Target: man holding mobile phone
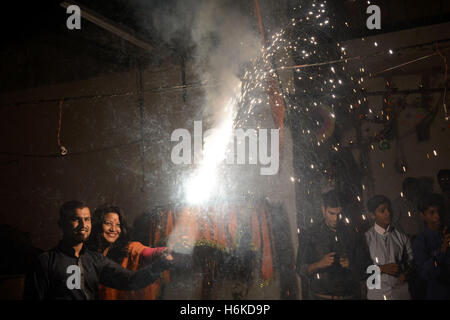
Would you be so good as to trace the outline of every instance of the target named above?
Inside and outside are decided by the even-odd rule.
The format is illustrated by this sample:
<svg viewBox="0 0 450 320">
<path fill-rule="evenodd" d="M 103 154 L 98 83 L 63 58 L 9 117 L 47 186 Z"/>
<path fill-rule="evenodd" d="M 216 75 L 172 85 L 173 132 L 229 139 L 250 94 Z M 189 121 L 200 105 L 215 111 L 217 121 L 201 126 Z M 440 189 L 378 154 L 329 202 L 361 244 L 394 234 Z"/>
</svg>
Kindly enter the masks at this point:
<svg viewBox="0 0 450 320">
<path fill-rule="evenodd" d="M 358 233 L 347 223 L 343 223 L 344 219 L 339 194 L 333 190 L 322 195 L 323 202 L 322 209 L 323 220 L 300 233 L 297 261 L 297 272 L 309 285 L 309 298 L 320 300 L 348 300 L 361 298 L 360 291 L 360 283 L 366 276 L 366 269 L 371 263 L 369 252 L 362 235 Z"/>
</svg>

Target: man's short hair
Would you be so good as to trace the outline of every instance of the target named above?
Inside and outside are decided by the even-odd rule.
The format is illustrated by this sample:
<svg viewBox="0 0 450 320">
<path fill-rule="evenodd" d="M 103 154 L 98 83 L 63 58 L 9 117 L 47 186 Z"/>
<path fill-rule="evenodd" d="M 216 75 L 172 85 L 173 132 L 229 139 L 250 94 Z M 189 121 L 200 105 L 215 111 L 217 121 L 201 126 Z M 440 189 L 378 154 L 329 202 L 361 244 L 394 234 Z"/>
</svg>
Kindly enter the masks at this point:
<svg viewBox="0 0 450 320">
<path fill-rule="evenodd" d="M 374 196 L 368 200 L 367 205 L 368 211 L 371 213 L 375 213 L 376 209 L 381 205 L 384 204 L 388 204 L 389 207 L 391 207 L 391 201 L 386 196 L 382 195 L 376 195 Z"/>
<path fill-rule="evenodd" d="M 403 191 L 406 191 L 407 187 L 410 186 L 414 185 L 419 186 L 419 180 L 415 178 L 412 177 L 408 177 L 403 180 L 402 187 Z"/>
<path fill-rule="evenodd" d="M 58 222 L 60 226 L 65 221 L 73 215 L 77 209 L 82 209 L 89 206 L 85 203 L 86 202 L 76 200 L 72 200 L 65 203 L 60 207 L 59 214 L 59 220 Z"/>
<path fill-rule="evenodd" d="M 437 177 L 438 181 L 442 179 L 445 176 L 450 176 L 450 170 L 448 169 L 442 169 L 438 172 Z"/>
<path fill-rule="evenodd" d="M 439 207 L 439 213 L 442 214 L 444 205 L 442 196 L 438 194 L 434 193 L 429 193 L 422 195 L 422 196 L 419 201 L 418 206 L 419 211 L 423 213 L 424 212 L 431 207 L 435 206 Z"/>
<path fill-rule="evenodd" d="M 326 209 L 327 207 L 331 208 L 335 208 L 342 207 L 341 201 L 340 198 L 341 198 L 339 193 L 335 190 L 331 190 L 321 195 L 323 196 L 322 197 L 323 205 Z"/>
</svg>

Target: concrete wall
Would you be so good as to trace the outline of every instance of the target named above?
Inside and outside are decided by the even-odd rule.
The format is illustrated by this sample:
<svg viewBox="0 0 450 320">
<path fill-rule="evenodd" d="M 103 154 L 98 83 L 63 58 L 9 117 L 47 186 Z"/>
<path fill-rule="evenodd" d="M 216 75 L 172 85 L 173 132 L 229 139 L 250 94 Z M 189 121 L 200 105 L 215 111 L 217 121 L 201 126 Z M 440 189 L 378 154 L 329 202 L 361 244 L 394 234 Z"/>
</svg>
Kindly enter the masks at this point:
<svg viewBox="0 0 450 320">
<path fill-rule="evenodd" d="M 394 94 L 390 96 L 393 111 L 398 113 L 398 139 L 390 140 L 390 148 L 386 150 L 381 150 L 376 143 L 369 153 L 371 175 L 365 180 L 368 186 L 364 195 L 364 204 L 370 196 L 377 194 L 384 194 L 392 199 L 400 196 L 402 180 L 406 177 L 428 177 L 434 180 L 433 188 L 435 192 L 440 192 L 436 179 L 437 172 L 441 169 L 449 168 L 450 150 L 448 141 L 450 140 L 450 127 L 449 122 L 445 120 L 443 104 L 443 90 L 435 92 Z M 397 52 L 395 49 L 448 39 L 450 34 L 450 24 L 444 24 L 409 30 L 351 41 L 345 44 L 348 49 L 348 57 L 360 56 L 367 57 L 350 65 L 354 73 L 361 66 L 365 68 L 365 81 L 363 85 L 369 94 L 369 103 L 375 115 L 380 115 L 384 95 L 371 95 L 370 92 L 385 92 L 387 80 L 393 88 L 400 90 L 435 89 L 444 87 L 444 66 L 443 59 L 437 55 L 385 72 L 379 72 L 436 52 L 433 46 L 429 46 L 414 48 Z M 419 141 L 415 128 L 433 108 L 437 108 L 437 113 L 430 126 L 430 135 L 428 140 Z M 383 126 L 371 123 L 363 122 L 362 133 L 365 138 L 375 134 L 381 130 Z M 403 173 L 394 167 L 397 159 L 406 164 L 407 172 Z M 355 138 L 354 130 L 349 130 L 343 140 L 344 145 Z M 378 52 L 386 52 L 392 48 L 394 53 L 376 57 L 368 57 Z M 442 43 L 441 50 L 448 44 Z M 377 75 L 370 77 L 366 76 L 371 73 Z M 370 189 L 370 180 L 374 182 Z M 355 156 L 360 155 L 355 149 Z M 432 151 L 437 150 L 437 157 Z M 443 53 L 448 57 L 448 51 Z M 378 46 L 373 45 L 376 41 Z"/>
<path fill-rule="evenodd" d="M 2 182 L 0 192 L 3 202 L 0 211 L 1 223 L 18 226 L 20 230 L 30 233 L 33 245 L 47 250 L 55 245 L 60 238 L 60 231 L 57 226 L 58 209 L 63 202 L 74 199 L 84 199 L 92 209 L 104 202 L 114 203 L 123 209 L 130 223 L 145 210 L 155 205 L 165 205 L 170 202 L 179 200 L 180 187 L 183 182 L 182 174 L 191 166 L 175 166 L 170 160 L 171 148 L 170 135 L 176 128 L 185 128 L 192 132 L 194 120 L 202 120 L 202 89 L 198 87 L 186 89 L 186 101 L 183 100 L 184 90 L 172 88 L 181 85 L 181 66 L 167 64 L 157 68 L 149 68 L 142 71 L 143 95 L 143 121 L 144 143 L 141 149 L 141 124 L 138 89 L 138 73 L 136 69 L 80 81 L 34 88 L 18 92 L 1 94 L 0 125 L 1 136 L 0 151 L 12 153 L 1 157 L 0 173 Z M 260 176 L 258 166 L 231 166 L 225 168 L 225 175 L 237 177 L 230 186 L 230 199 L 241 198 L 250 192 L 257 198 L 265 198 L 272 202 L 283 203 L 289 215 L 289 228 L 292 239 L 292 246 L 296 246 L 296 217 L 294 187 L 289 178 L 293 175 L 292 141 L 287 130 L 279 173 L 274 176 Z M 249 295 L 254 298 L 280 298 L 278 276 L 271 285 L 262 289 L 255 284 Z M 57 152 L 58 112 L 59 99 L 78 97 L 64 102 L 62 107 L 61 142 L 70 152 L 66 157 L 50 157 Z M 264 116 L 264 123 L 259 124 L 265 128 L 274 128 L 270 107 L 260 111 Z M 197 79 L 191 65 L 187 67 L 187 83 L 195 83 Z M 31 104 L 16 104 L 24 101 L 36 101 Z M 274 232 L 287 232 L 283 229 Z"/>
<path fill-rule="evenodd" d="M 147 71 L 143 73 L 144 90 L 150 90 L 144 96 L 145 158 L 144 162 L 146 178 L 143 182 L 140 140 L 140 117 L 137 92 L 137 70 L 74 82 L 37 88 L 1 95 L 2 105 L 22 101 L 32 101 L 44 99 L 61 99 L 66 97 L 119 94 L 111 97 L 85 98 L 64 102 L 62 119 L 61 142 L 69 151 L 70 155 L 64 158 L 54 158 L 19 156 L 2 156 L 2 196 L 4 204 L 1 210 L 1 222 L 18 226 L 23 230 L 30 232 L 35 245 L 45 249 L 51 247 L 59 237 L 56 221 L 59 204 L 70 199 L 85 199 L 92 208 L 105 201 L 114 202 L 123 208 L 131 221 L 149 205 L 159 201 L 168 202 L 168 192 L 164 175 L 170 170 L 162 165 L 162 158 L 170 154 L 167 136 L 171 129 L 179 126 L 179 119 L 183 119 L 183 106 L 182 94 L 177 91 L 158 92 L 159 87 L 179 85 L 181 76 L 177 66 L 165 66 L 158 70 Z M 19 106 L 12 105 L 1 108 L 1 151 L 6 152 L 39 155 L 57 154 L 58 100 Z"/>
</svg>

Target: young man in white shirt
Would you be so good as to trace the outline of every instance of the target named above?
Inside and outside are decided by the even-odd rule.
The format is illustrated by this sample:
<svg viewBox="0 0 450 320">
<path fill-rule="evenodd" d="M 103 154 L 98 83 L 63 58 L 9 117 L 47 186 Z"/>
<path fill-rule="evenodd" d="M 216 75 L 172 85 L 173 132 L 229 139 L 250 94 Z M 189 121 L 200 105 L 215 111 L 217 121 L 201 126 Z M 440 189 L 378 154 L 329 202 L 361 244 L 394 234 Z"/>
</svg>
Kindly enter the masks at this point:
<svg viewBox="0 0 450 320">
<path fill-rule="evenodd" d="M 392 226 L 392 210 L 390 200 L 386 197 L 378 194 L 369 200 L 367 206 L 371 216 L 375 221 L 374 225 L 364 234 L 369 248 L 371 257 L 374 264 L 379 266 L 381 271 L 381 289 L 369 289 L 366 297 L 370 300 L 407 300 L 411 299 L 407 279 L 408 274 L 412 266 L 413 258 L 411 243 L 407 235 Z"/>
</svg>

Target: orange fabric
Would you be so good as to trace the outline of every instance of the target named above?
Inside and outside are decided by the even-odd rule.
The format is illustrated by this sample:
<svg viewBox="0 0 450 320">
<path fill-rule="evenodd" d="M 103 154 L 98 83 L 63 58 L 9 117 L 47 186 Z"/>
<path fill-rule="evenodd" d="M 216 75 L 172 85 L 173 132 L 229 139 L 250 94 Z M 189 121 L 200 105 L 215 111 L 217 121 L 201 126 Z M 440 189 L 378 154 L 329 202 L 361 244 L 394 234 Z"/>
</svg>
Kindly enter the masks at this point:
<svg viewBox="0 0 450 320">
<path fill-rule="evenodd" d="M 197 212 L 195 211 L 191 212 L 189 212 L 188 223 L 188 230 L 189 228 L 188 234 L 190 235 L 192 243 L 195 243 L 196 239 L 197 241 L 198 229 L 198 225 L 197 227 L 198 222 L 196 216 L 197 218 Z"/>
<path fill-rule="evenodd" d="M 213 217 L 215 222 L 213 227 L 214 233 L 214 242 L 220 245 L 221 246 L 225 246 L 227 245 L 223 219 L 220 212 L 219 212 L 215 210 L 214 211 Z"/>
<path fill-rule="evenodd" d="M 164 281 L 168 283 L 169 281 L 170 283 L 170 272 L 166 270 L 166 271 L 163 272 L 163 275 Z M 158 280 L 158 289 L 159 289 L 161 280 Z M 159 292 L 159 290 L 157 291 Z"/>
<path fill-rule="evenodd" d="M 232 210 L 230 222 L 229 221 L 228 227 L 229 233 L 233 243 L 235 240 L 237 229 L 237 219 L 236 210 L 233 208 Z"/>
<path fill-rule="evenodd" d="M 226 247 L 227 245 L 227 241 L 225 229 L 225 225 L 224 216 L 220 213 L 219 212 L 218 221 L 218 243 L 223 246 Z"/>
<path fill-rule="evenodd" d="M 260 228 L 259 221 L 258 222 L 257 210 L 253 211 L 251 218 L 252 219 L 251 223 L 252 227 L 252 240 L 254 245 L 257 249 L 261 248 Z"/>
<path fill-rule="evenodd" d="M 192 239 L 194 236 L 189 228 L 190 213 L 188 209 L 184 208 L 180 215 L 179 220 L 179 225 L 180 231 L 179 229 L 180 234 L 183 238 L 182 243 L 188 240 L 188 239 Z"/>
<path fill-rule="evenodd" d="M 212 208 L 209 209 L 209 214 L 211 215 L 212 219 L 214 222 L 212 226 L 212 240 L 215 242 L 217 242 L 218 238 L 218 222 L 216 213 L 214 209 Z"/>
<path fill-rule="evenodd" d="M 155 236 L 154 240 L 152 244 L 153 246 L 157 246 L 159 242 L 160 238 L 161 237 L 159 228 L 158 227 L 155 231 Z"/>
<path fill-rule="evenodd" d="M 150 285 L 142 289 L 138 290 L 127 291 L 119 290 L 100 285 L 99 292 L 99 299 L 104 300 L 155 300 L 160 293 L 161 282 L 162 281 L 158 280 Z M 139 267 L 139 261 L 141 253 L 145 248 L 149 248 L 138 242 L 130 242 L 128 246 L 128 255 L 123 260 L 121 266 L 130 270 L 137 270 Z"/>
<path fill-rule="evenodd" d="M 262 264 L 261 272 L 263 280 L 267 280 L 273 277 L 274 272 L 273 267 L 273 263 L 272 250 L 269 232 L 268 223 L 265 210 L 262 208 L 262 227 L 263 241 Z"/>
<path fill-rule="evenodd" d="M 172 210 L 169 210 L 168 214 L 167 212 L 167 217 L 166 232 L 166 236 L 170 235 L 173 229 L 173 215 Z"/>
<path fill-rule="evenodd" d="M 198 240 L 210 240 L 211 238 L 210 229 L 207 217 L 203 217 L 201 216 L 197 219 L 199 219 L 199 223 L 200 225 L 198 235 Z"/>
<path fill-rule="evenodd" d="M 191 245 L 199 244 L 204 245 L 217 245 L 221 247 L 229 248 L 234 245 L 240 233 L 241 228 L 245 229 L 250 228 L 252 246 L 257 252 L 261 260 L 259 273 L 262 280 L 268 280 L 274 277 L 274 257 L 273 234 L 270 217 L 263 204 L 250 210 L 246 207 L 226 206 L 214 208 L 206 208 L 188 207 L 180 208 L 179 212 L 174 209 L 166 211 L 160 216 L 161 224 L 154 224 L 156 228 L 155 232 L 159 232 L 161 240 L 168 240 L 170 236 L 175 237 L 170 241 L 174 244 L 179 244 L 185 241 Z M 163 276 L 165 281 L 170 281 L 170 276 L 169 272 L 164 272 Z M 228 231 L 231 241 L 226 236 Z"/>
</svg>

